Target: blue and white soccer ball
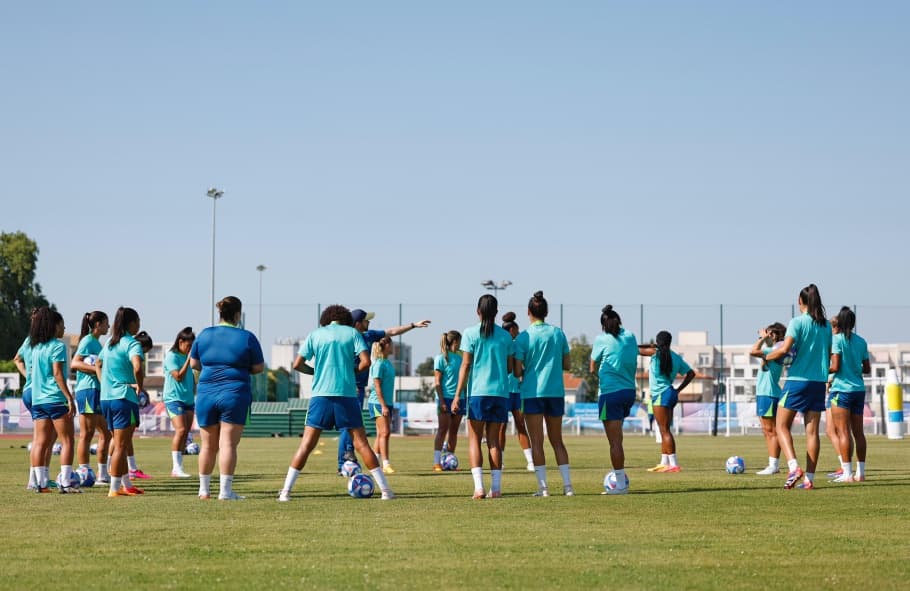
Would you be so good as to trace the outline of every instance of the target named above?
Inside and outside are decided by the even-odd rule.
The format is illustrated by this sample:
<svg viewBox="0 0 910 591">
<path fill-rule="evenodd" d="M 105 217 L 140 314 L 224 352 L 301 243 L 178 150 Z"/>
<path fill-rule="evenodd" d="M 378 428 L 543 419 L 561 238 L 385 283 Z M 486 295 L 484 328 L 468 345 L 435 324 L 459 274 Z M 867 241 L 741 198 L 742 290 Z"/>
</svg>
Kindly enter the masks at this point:
<svg viewBox="0 0 910 591">
<path fill-rule="evenodd" d="M 441 461 L 441 465 L 444 471 L 453 471 L 457 469 L 459 465 L 458 459 L 454 453 L 448 452 L 442 456 Z"/>
<path fill-rule="evenodd" d="M 355 474 L 348 482 L 347 488 L 350 495 L 355 498 L 368 498 L 373 495 L 374 485 L 372 478 L 364 474 Z"/>
<path fill-rule="evenodd" d="M 92 469 L 90 467 L 86 468 L 81 468 L 75 471 L 79 479 L 80 487 L 86 488 L 93 487 L 96 481 L 96 476 Z"/>
<path fill-rule="evenodd" d="M 68 481 L 64 481 L 62 472 L 58 474 L 56 481 L 58 485 L 62 488 L 76 488 L 80 486 L 80 478 L 76 471 L 71 471 L 70 476 Z"/>
<path fill-rule="evenodd" d="M 140 391 L 137 396 L 138 400 L 138 406 L 141 408 L 146 408 L 150 403 L 150 398 L 147 392 L 143 391 Z"/>
<path fill-rule="evenodd" d="M 785 355 L 778 360 L 785 367 L 789 367 L 792 363 L 796 357 L 797 353 L 797 349 L 794 344 L 789 351 Z M 773 348 L 777 349 L 783 346 L 783 343 L 779 343 Z"/>
<path fill-rule="evenodd" d="M 731 456 L 726 460 L 725 467 L 727 473 L 735 475 L 736 474 L 740 474 L 745 472 L 745 463 L 743 458 L 739 456 Z"/>
<path fill-rule="evenodd" d="M 362 473 L 361 467 L 356 461 L 348 460 L 342 464 L 341 469 L 340 469 L 342 476 L 349 478 Z"/>
<path fill-rule="evenodd" d="M 93 442 L 90 446 L 89 451 L 90 455 L 97 455 L 98 448 L 98 444 Z"/>
<path fill-rule="evenodd" d="M 611 471 L 605 476 L 603 484 L 606 492 L 614 491 L 618 489 L 625 489 L 629 488 L 630 481 L 628 475 L 624 473 L 624 481 L 621 485 L 618 480 L 614 471 Z"/>
<path fill-rule="evenodd" d="M 52 454 L 55 455 L 60 455 L 60 454 L 62 450 L 62 444 L 59 442 L 55 442 L 52 448 Z"/>
<path fill-rule="evenodd" d="M 200 450 L 199 451 L 199 446 L 196 442 L 191 442 L 186 445 L 185 452 L 188 455 L 198 455 Z"/>
<path fill-rule="evenodd" d="M 85 364 L 93 366 L 96 365 L 97 357 L 96 355 L 85 355 L 82 360 Z"/>
</svg>

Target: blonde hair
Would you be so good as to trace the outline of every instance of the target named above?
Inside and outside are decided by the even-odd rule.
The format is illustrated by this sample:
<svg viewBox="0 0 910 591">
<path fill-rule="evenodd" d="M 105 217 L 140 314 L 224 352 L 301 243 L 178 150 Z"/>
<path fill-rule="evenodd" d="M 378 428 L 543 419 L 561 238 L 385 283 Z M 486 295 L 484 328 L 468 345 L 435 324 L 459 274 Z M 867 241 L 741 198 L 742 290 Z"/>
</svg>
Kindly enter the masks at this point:
<svg viewBox="0 0 910 591">
<path fill-rule="evenodd" d="M 388 345 L 391 345 L 392 342 L 390 337 L 384 336 L 379 340 L 373 343 L 371 349 L 371 356 L 373 360 L 378 360 L 387 358 L 383 352 L 383 348 Z"/>
</svg>

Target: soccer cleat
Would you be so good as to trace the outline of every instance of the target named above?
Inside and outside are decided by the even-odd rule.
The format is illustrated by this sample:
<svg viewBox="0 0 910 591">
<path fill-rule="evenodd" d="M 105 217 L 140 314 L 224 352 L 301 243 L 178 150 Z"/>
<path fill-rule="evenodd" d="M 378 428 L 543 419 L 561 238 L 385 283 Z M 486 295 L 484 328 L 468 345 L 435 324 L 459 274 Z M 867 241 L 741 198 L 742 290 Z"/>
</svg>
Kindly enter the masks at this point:
<svg viewBox="0 0 910 591">
<path fill-rule="evenodd" d="M 575 495 L 574 488 L 570 485 L 566 485 L 568 486 L 564 486 L 564 495 L 568 497 L 574 497 Z"/>
<path fill-rule="evenodd" d="M 392 490 L 388 489 L 381 492 L 381 500 L 391 500 L 396 498 L 396 496 Z"/>
<path fill-rule="evenodd" d="M 767 466 L 767 467 L 761 470 L 756 472 L 757 475 L 771 475 L 776 474 L 780 472 L 780 468 L 772 468 L 771 466 Z"/>
<path fill-rule="evenodd" d="M 55 480 L 51 480 L 49 479 L 48 483 L 48 487 L 54 489 L 58 488 L 59 485 L 58 484 Z"/>
<path fill-rule="evenodd" d="M 526 470 L 530 472 L 534 472 L 535 470 L 533 462 L 529 462 L 526 467 Z"/>
<path fill-rule="evenodd" d="M 96 484 L 109 484 L 110 482 L 110 478 L 105 476 L 101 476 L 96 479 Z"/>
<path fill-rule="evenodd" d="M 628 487 L 622 488 L 616 488 L 607 490 L 601 494 L 612 495 L 623 495 L 628 493 Z"/>
<path fill-rule="evenodd" d="M 121 487 L 120 493 L 130 496 L 135 496 L 144 494 L 144 490 L 134 486 L 129 487 Z"/>
<path fill-rule="evenodd" d="M 61 494 L 81 494 L 82 492 L 79 486 L 71 486 L 61 487 L 58 489 Z"/>
<path fill-rule="evenodd" d="M 666 469 L 670 466 L 662 465 L 664 464 L 659 464 L 655 466 L 646 470 L 649 472 L 661 472 L 666 471 Z"/>
<path fill-rule="evenodd" d="M 187 473 L 181 469 L 182 470 L 172 470 L 171 475 L 171 477 L 176 478 L 189 478 L 192 476 L 191 475 Z"/>
<path fill-rule="evenodd" d="M 279 491 L 277 500 L 280 502 L 288 502 L 291 500 L 290 493 L 288 490 L 283 489 Z"/>
<path fill-rule="evenodd" d="M 836 470 L 827 474 L 828 479 L 834 479 L 839 477 L 843 475 L 843 468 L 840 468 Z"/>
<path fill-rule="evenodd" d="M 134 470 L 130 470 L 129 475 L 130 479 L 151 479 L 152 477 L 139 469 Z"/>
<path fill-rule="evenodd" d="M 503 497 L 501 491 L 491 490 L 488 494 L 487 492 L 486 498 L 491 499 L 495 499 Z"/>
<path fill-rule="evenodd" d="M 121 489 L 119 490 L 109 490 L 108 495 L 106 495 L 110 498 L 122 496 L 130 496 L 130 495 L 126 493 Z"/>
<path fill-rule="evenodd" d="M 230 501 L 243 500 L 247 497 L 238 494 L 232 491 L 225 494 L 219 494 L 218 500 L 225 501 Z"/>
<path fill-rule="evenodd" d="M 40 494 L 43 493 L 51 493 L 52 489 L 49 487 L 43 487 L 37 486 L 39 487 L 34 488 L 33 491 Z"/>
<path fill-rule="evenodd" d="M 393 467 L 389 464 L 387 464 L 383 466 L 382 470 L 384 474 L 393 474 L 396 472 Z"/>
<path fill-rule="evenodd" d="M 855 475 L 854 478 L 854 482 L 863 482 L 866 480 L 865 475 Z"/>
<path fill-rule="evenodd" d="M 533 493 L 533 495 L 531 496 L 538 497 L 550 497 L 549 492 L 547 488 L 539 488 L 537 492 Z"/>
<path fill-rule="evenodd" d="M 206 493 L 199 493 L 198 496 L 199 500 L 210 500 L 210 494 Z"/>
<path fill-rule="evenodd" d="M 801 484 L 797 485 L 796 489 L 805 490 L 811 490 L 815 488 L 813 482 L 808 480 L 804 480 Z"/>
<path fill-rule="evenodd" d="M 676 473 L 681 472 L 681 467 L 677 465 L 678 466 L 669 466 L 664 470 L 661 472 L 668 473 Z"/>
<path fill-rule="evenodd" d="M 472 498 L 475 500 L 484 499 L 486 496 L 486 492 L 482 489 L 475 489 L 474 493 Z"/>
<path fill-rule="evenodd" d="M 784 488 L 788 490 L 793 488 L 796 484 L 799 479 L 803 478 L 804 474 L 803 470 L 798 467 L 796 469 L 788 473 L 787 481 L 785 481 Z"/>
<path fill-rule="evenodd" d="M 444 471 L 441 465 L 439 464 L 434 464 L 433 469 L 434 472 L 442 472 Z"/>
<path fill-rule="evenodd" d="M 840 475 L 842 476 L 829 480 L 829 482 L 838 484 L 849 483 L 855 482 L 853 476 Z"/>
</svg>

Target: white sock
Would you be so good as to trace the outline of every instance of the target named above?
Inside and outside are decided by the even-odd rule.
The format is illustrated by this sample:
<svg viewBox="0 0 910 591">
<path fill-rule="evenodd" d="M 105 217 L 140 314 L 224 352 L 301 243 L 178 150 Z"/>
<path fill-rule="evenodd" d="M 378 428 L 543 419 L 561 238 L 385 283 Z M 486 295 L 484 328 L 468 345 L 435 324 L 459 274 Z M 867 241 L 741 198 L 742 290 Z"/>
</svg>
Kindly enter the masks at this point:
<svg viewBox="0 0 910 591">
<path fill-rule="evenodd" d="M 851 462 L 842 462 L 841 467 L 843 471 L 843 476 L 846 478 L 852 478 L 852 469 Z"/>
<path fill-rule="evenodd" d="M 526 448 L 522 450 L 526 459 L 527 463 L 532 464 L 533 461 L 531 448 Z"/>
<path fill-rule="evenodd" d="M 441 451 L 439 450 L 434 450 L 434 465 L 439 465 L 441 462 Z"/>
<path fill-rule="evenodd" d="M 789 471 L 792 472 L 796 470 L 799 466 L 798 464 L 798 460 L 794 459 L 791 459 L 787 461 Z"/>
<path fill-rule="evenodd" d="M 380 491 L 385 492 L 389 491 L 390 489 L 388 482 L 381 468 L 377 467 L 369 471 L 378 485 L 379 485 Z"/>
<path fill-rule="evenodd" d="M 182 452 L 178 451 L 172 451 L 172 457 L 173 471 L 179 472 L 183 471 Z"/>
<path fill-rule="evenodd" d="M 839 454 L 838 456 L 838 460 L 841 465 L 842 467 L 843 465 L 843 460 L 842 455 Z"/>
<path fill-rule="evenodd" d="M 471 473 L 473 478 L 475 490 L 484 490 L 483 481 L 483 467 L 478 467 L 476 468 L 471 468 Z"/>
<path fill-rule="evenodd" d="M 492 477 L 491 482 L 491 491 L 495 491 L 497 492 L 501 491 L 502 469 L 491 469 L 491 473 Z"/>
<path fill-rule="evenodd" d="M 678 465 L 677 461 L 677 457 L 675 453 L 668 455 L 669 463 L 670 467 L 674 467 Z"/>
<path fill-rule="evenodd" d="M 111 476 L 110 481 L 111 479 L 110 486 L 110 491 L 115 492 L 119 491 L 122 486 L 122 481 L 121 477 Z"/>
<path fill-rule="evenodd" d="M 293 468 L 294 467 L 289 467 L 282 491 L 283 490 L 289 492 L 293 487 L 301 471 Z"/>
<path fill-rule="evenodd" d="M 666 466 L 670 466 L 669 459 L 669 454 L 661 454 L 660 466 L 661 465 Z"/>
<path fill-rule="evenodd" d="M 47 488 L 49 481 L 49 468 L 46 466 L 39 467 L 38 478 L 39 485 L 43 488 Z"/>
<path fill-rule="evenodd" d="M 98 462 L 98 478 L 110 478 L 108 470 L 108 464 Z"/>
<path fill-rule="evenodd" d="M 655 440 L 658 444 L 662 443 L 662 436 L 660 431 L 659 429 L 655 431 Z"/>
<path fill-rule="evenodd" d="M 624 476 L 625 474 L 624 469 L 614 469 L 615 478 L 617 483 L 617 488 L 625 488 L 625 480 Z"/>
<path fill-rule="evenodd" d="M 137 462 L 136 461 L 135 456 L 127 456 L 128 464 L 128 468 L 130 471 L 134 471 L 138 470 Z"/>
<path fill-rule="evenodd" d="M 133 486 L 130 478 L 128 470 L 127 473 L 123 474 L 120 478 L 121 478 L 122 486 L 125 488 L 132 488 Z"/>
<path fill-rule="evenodd" d="M 88 464 L 79 464 L 78 469 L 81 471 L 85 470 L 90 468 L 90 465 Z"/>
<path fill-rule="evenodd" d="M 390 465 L 390 461 L 389 460 L 384 458 L 382 461 L 383 468 L 384 467 L 386 467 Z"/>
<path fill-rule="evenodd" d="M 775 457 L 770 457 L 769 455 L 769 462 L 768 466 L 774 470 L 778 470 L 779 468 L 779 458 Z"/>
<path fill-rule="evenodd" d="M 865 475 L 865 461 L 857 461 L 856 470 L 856 475 L 859 477 L 864 477 Z"/>
<path fill-rule="evenodd" d="M 384 465 L 383 459 L 381 454 L 377 453 L 375 454 L 380 465 Z"/>
<path fill-rule="evenodd" d="M 72 465 L 61 465 L 61 479 L 64 484 L 68 484 L 72 475 Z"/>
<path fill-rule="evenodd" d="M 29 473 L 28 488 L 35 488 L 38 486 L 37 481 L 37 476 L 34 468 L 30 467 L 29 469 Z"/>
<path fill-rule="evenodd" d="M 204 475 L 200 473 L 199 476 L 200 485 L 199 488 L 199 496 L 209 496 L 210 492 L 211 474 Z"/>
<path fill-rule="evenodd" d="M 810 482 L 814 483 L 814 478 L 815 474 L 806 472 L 805 475 L 805 479 Z"/>
<path fill-rule="evenodd" d="M 571 486 L 570 468 L 569 464 L 565 464 L 558 466 L 563 482 L 563 487 Z"/>
<path fill-rule="evenodd" d="M 546 472 L 546 466 L 544 465 L 539 466 L 535 464 L 534 468 L 535 474 L 538 484 L 538 489 L 546 489 L 548 488 Z"/>
<path fill-rule="evenodd" d="M 232 492 L 232 484 L 234 477 L 233 475 L 220 474 L 220 489 L 219 496 L 229 496 Z"/>
</svg>

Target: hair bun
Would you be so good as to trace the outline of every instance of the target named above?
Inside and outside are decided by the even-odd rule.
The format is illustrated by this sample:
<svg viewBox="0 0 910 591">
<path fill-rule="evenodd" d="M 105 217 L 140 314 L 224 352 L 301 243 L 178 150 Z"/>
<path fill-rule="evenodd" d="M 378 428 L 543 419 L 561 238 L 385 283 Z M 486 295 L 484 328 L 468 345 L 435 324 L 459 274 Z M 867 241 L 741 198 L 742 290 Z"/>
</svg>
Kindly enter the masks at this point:
<svg viewBox="0 0 910 591">
<path fill-rule="evenodd" d="M 503 314 L 502 318 L 503 322 L 514 322 L 516 319 L 516 315 L 514 312 L 510 311 Z"/>
<path fill-rule="evenodd" d="M 602 308 L 602 313 L 608 313 L 612 311 L 613 310 L 613 306 L 610 304 L 609 304 Z"/>
<path fill-rule="evenodd" d="M 543 299 L 543 293 L 542 291 L 538 291 L 533 294 L 533 298 L 538 300 Z"/>
</svg>

